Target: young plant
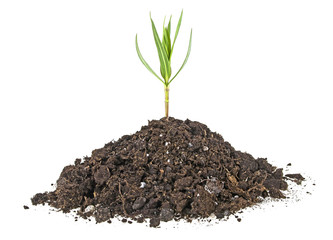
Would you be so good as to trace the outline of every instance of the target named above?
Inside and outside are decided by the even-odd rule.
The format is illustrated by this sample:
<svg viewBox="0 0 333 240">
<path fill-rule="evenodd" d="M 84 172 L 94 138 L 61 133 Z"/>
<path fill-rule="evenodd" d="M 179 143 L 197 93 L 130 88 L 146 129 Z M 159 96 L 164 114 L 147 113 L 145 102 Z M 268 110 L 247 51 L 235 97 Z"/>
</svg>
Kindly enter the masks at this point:
<svg viewBox="0 0 333 240">
<path fill-rule="evenodd" d="M 171 79 L 171 58 L 173 51 L 175 42 L 177 38 L 181 23 L 182 19 L 183 11 L 182 11 L 180 16 L 174 38 L 174 39 L 171 45 L 171 16 L 167 27 L 165 27 L 165 18 L 163 24 L 163 31 L 162 40 L 160 40 L 159 36 L 156 29 L 155 25 L 150 15 L 152 27 L 153 34 L 159 58 L 160 64 L 160 71 L 162 78 L 157 75 L 143 58 L 138 46 L 137 34 L 136 37 L 136 48 L 139 58 L 145 67 L 164 84 L 165 100 L 165 118 L 168 119 L 169 115 L 169 85 L 178 74 L 182 70 L 188 59 L 190 54 L 191 49 L 192 35 L 192 28 L 191 30 L 189 44 L 187 54 L 183 63 L 178 71 Z"/>
</svg>

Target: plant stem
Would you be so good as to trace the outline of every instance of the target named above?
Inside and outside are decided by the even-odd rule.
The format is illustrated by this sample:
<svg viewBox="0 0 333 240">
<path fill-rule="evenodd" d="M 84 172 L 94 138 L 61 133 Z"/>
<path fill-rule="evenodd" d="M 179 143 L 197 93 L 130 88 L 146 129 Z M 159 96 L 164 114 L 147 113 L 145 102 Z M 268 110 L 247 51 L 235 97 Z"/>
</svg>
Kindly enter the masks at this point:
<svg viewBox="0 0 333 240">
<path fill-rule="evenodd" d="M 166 85 L 164 89 L 165 93 L 165 117 L 168 121 L 169 113 L 169 87 L 167 86 Z"/>
</svg>

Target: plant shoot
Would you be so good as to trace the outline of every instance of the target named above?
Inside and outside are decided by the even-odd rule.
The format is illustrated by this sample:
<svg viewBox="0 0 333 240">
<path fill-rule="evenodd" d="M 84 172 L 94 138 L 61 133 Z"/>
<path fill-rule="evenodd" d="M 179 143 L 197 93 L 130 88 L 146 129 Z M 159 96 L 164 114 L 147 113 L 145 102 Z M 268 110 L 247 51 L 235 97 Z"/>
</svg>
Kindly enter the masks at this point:
<svg viewBox="0 0 333 240">
<path fill-rule="evenodd" d="M 173 42 L 171 42 L 171 15 L 167 26 L 165 26 L 165 18 L 163 24 L 163 34 L 161 40 L 158 34 L 154 22 L 150 16 L 152 27 L 153 34 L 159 58 L 160 64 L 160 71 L 161 77 L 157 75 L 143 58 L 138 45 L 137 34 L 136 37 L 136 50 L 139 58 L 145 67 L 156 77 L 164 84 L 165 100 L 165 118 L 168 119 L 169 115 L 169 85 L 184 67 L 189 57 L 191 49 L 192 35 L 192 28 L 191 30 L 188 49 L 187 54 L 183 63 L 180 68 L 173 77 L 171 77 L 172 73 L 171 68 L 171 59 L 174 47 L 175 42 L 177 38 L 181 24 L 183 12 L 182 10 L 174 36 Z"/>
</svg>

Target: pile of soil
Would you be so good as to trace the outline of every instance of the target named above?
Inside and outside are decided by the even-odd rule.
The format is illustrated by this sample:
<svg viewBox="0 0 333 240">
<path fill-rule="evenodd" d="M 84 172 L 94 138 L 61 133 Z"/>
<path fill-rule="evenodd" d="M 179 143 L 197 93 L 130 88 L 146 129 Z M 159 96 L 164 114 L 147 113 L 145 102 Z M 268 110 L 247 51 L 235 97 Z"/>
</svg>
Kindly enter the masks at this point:
<svg viewBox="0 0 333 240">
<path fill-rule="evenodd" d="M 115 216 L 119 216 L 139 222 L 143 222 L 146 218 L 150 219 L 150 226 L 155 227 L 159 225 L 161 221 L 166 221 L 183 219 L 206 218 L 213 214 L 218 218 L 222 218 L 236 212 L 243 208 L 256 204 L 268 196 L 275 198 L 286 198 L 280 190 L 286 190 L 288 185 L 283 174 L 283 169 L 274 167 L 264 158 L 254 158 L 248 153 L 237 151 L 217 133 L 211 132 L 207 126 L 199 122 L 187 120 L 183 121 L 172 118 L 164 119 L 151 121 L 139 131 L 132 135 L 125 135 L 118 140 L 107 143 L 104 147 L 93 151 L 91 157 L 75 160 L 75 164 L 64 167 L 57 182 L 55 191 L 36 194 L 31 200 L 33 205 L 46 203 L 65 212 L 79 208 L 78 214 L 85 218 L 93 216 L 97 223 L 108 221 Z"/>
</svg>

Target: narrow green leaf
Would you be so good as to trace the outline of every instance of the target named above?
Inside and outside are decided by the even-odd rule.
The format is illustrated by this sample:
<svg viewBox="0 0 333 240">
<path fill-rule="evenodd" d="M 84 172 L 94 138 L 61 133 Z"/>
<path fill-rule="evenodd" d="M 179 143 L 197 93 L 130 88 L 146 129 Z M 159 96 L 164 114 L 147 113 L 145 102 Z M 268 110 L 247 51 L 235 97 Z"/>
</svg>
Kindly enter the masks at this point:
<svg viewBox="0 0 333 240">
<path fill-rule="evenodd" d="M 156 29 L 155 25 L 151 17 L 152 28 L 154 37 L 154 38 L 158 53 L 160 61 L 160 68 L 162 76 L 166 82 L 167 82 L 170 77 L 171 73 L 171 69 L 166 52 L 165 48 L 163 47 L 157 32 Z"/>
<path fill-rule="evenodd" d="M 164 28 L 163 35 L 163 41 L 162 43 L 165 48 L 169 62 L 170 62 L 171 45 L 171 43 L 170 34 L 167 28 Z"/>
<path fill-rule="evenodd" d="M 140 52 L 138 44 L 137 35 L 136 36 L 136 50 L 139 58 L 145 67 L 154 75 L 164 84 L 166 84 L 165 81 L 162 80 L 152 69 L 144 59 L 142 56 L 141 52 Z"/>
<path fill-rule="evenodd" d="M 182 69 L 185 65 L 189 57 L 191 49 L 192 37 L 192 28 L 191 30 L 189 44 L 187 54 L 185 59 L 182 65 L 178 71 L 175 75 L 167 84 L 168 86 L 178 74 Z"/>
<path fill-rule="evenodd" d="M 170 41 L 168 41 L 168 32 L 165 31 L 166 27 L 165 29 L 165 21 L 166 17 L 165 16 L 163 23 L 163 29 L 162 42 L 162 46 L 165 48 L 167 56 L 168 56 L 168 60 L 169 58 L 170 52 L 169 47 L 169 45 L 168 47 Z"/>
<path fill-rule="evenodd" d="M 162 45 L 164 48 L 166 52 L 166 53 L 168 57 L 168 53 L 167 42 L 166 44 L 167 39 L 165 35 L 166 34 L 164 28 L 163 30 L 162 41 Z"/>
<path fill-rule="evenodd" d="M 178 35 L 178 34 L 181 24 L 183 14 L 183 10 L 182 9 L 181 15 L 178 22 L 177 28 L 175 34 L 174 40 L 172 45 L 170 57 L 171 58 L 173 51 L 175 42 Z"/>
<path fill-rule="evenodd" d="M 171 33 L 171 21 L 172 15 L 171 15 L 169 20 L 168 27 L 169 37 Z M 170 40 L 170 42 L 171 42 L 171 41 Z"/>
</svg>

